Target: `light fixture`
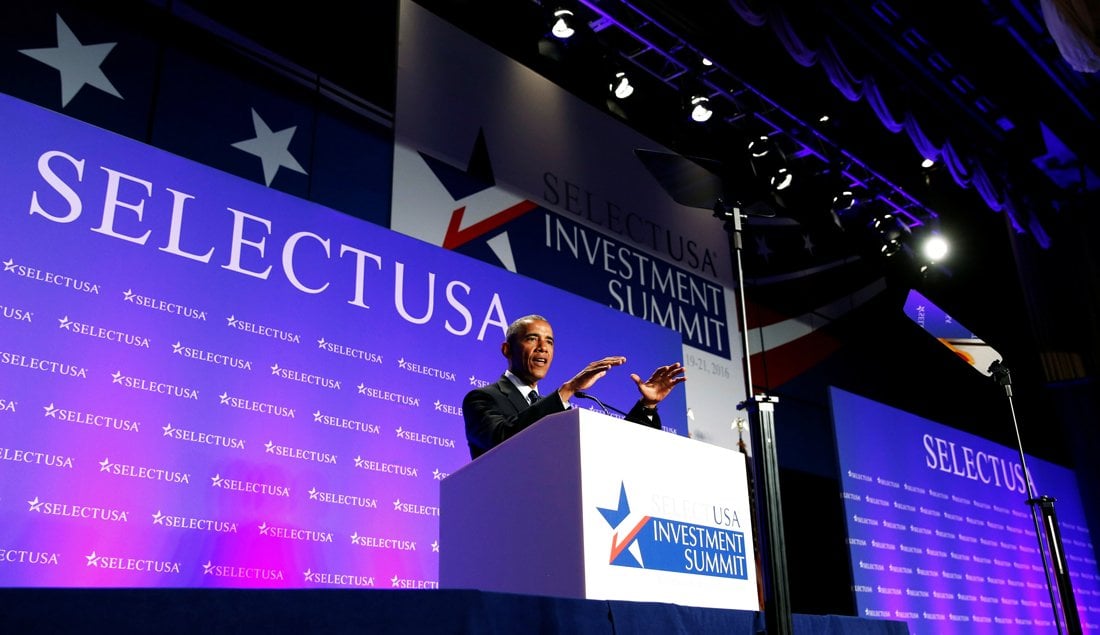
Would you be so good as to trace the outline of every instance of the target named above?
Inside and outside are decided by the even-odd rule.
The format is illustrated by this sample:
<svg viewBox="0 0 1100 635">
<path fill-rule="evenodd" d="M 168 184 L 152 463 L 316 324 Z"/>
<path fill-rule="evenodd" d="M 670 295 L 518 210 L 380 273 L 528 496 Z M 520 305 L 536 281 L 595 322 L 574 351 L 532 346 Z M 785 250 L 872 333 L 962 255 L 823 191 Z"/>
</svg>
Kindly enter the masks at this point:
<svg viewBox="0 0 1100 635">
<path fill-rule="evenodd" d="M 551 29 L 551 33 L 556 37 L 560 39 L 566 39 L 574 35 L 575 31 L 573 24 L 574 13 L 571 10 L 563 8 L 555 9 L 552 16 L 554 20 Z"/>
<path fill-rule="evenodd" d="M 793 181 L 793 173 L 786 167 L 778 167 L 772 174 L 769 181 L 772 188 L 777 191 L 783 190 L 789 187 Z"/>
<path fill-rule="evenodd" d="M 747 148 L 752 158 L 757 159 L 767 156 L 774 149 L 774 142 L 766 135 L 762 135 L 750 141 Z"/>
<path fill-rule="evenodd" d="M 634 93 L 634 86 L 630 83 L 629 78 L 624 71 L 617 71 L 613 75 L 608 87 L 612 95 L 619 99 L 625 99 Z"/>
<path fill-rule="evenodd" d="M 902 251 L 906 239 L 911 233 L 909 229 L 899 217 L 889 212 L 885 212 L 875 216 L 871 222 L 871 227 L 876 233 L 881 243 L 879 252 L 885 257 L 891 257 Z"/>
<path fill-rule="evenodd" d="M 708 97 L 701 95 L 696 95 L 691 98 L 690 103 L 691 110 L 690 115 L 691 120 L 700 123 L 708 121 L 713 116 L 713 110 L 710 105 Z"/>
<path fill-rule="evenodd" d="M 765 180 L 773 192 L 784 190 L 792 185 L 795 175 L 788 165 L 786 157 L 772 138 L 766 135 L 760 135 L 752 140 L 747 147 L 753 172 L 760 179 Z"/>
<path fill-rule="evenodd" d="M 921 167 L 925 169 L 929 169 L 935 165 L 935 161 L 930 158 L 924 158 L 921 163 Z"/>
<path fill-rule="evenodd" d="M 949 252 L 949 245 L 946 239 L 942 235 L 937 232 L 933 232 L 925 237 L 921 245 L 921 253 L 927 261 L 933 264 L 940 262 L 945 259 Z"/>
</svg>

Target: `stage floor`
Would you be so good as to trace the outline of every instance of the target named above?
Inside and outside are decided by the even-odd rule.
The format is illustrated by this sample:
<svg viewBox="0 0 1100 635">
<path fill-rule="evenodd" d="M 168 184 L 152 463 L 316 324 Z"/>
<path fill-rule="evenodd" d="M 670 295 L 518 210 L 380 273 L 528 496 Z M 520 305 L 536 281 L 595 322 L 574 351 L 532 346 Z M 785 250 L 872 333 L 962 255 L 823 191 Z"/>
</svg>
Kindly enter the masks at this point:
<svg viewBox="0 0 1100 635">
<path fill-rule="evenodd" d="M 763 615 L 756 612 L 687 607 L 660 603 L 567 599 L 461 590 L 324 590 L 132 589 L 8 589 L 0 589 L 0 633 L 173 633 L 204 634 L 278 632 L 312 633 L 491 634 L 509 635 L 535 633 L 622 635 L 630 633 L 754 635 L 763 630 Z M 793 615 L 794 631 L 799 635 L 909 635 L 906 623 L 841 616 Z"/>
</svg>

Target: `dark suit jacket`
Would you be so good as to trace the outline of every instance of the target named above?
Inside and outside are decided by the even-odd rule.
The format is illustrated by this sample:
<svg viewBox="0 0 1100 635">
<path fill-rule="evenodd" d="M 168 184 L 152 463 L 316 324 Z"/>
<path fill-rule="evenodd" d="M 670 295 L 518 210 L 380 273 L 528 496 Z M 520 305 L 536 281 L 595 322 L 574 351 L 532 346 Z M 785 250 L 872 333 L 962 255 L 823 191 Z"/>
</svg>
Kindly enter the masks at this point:
<svg viewBox="0 0 1100 635">
<path fill-rule="evenodd" d="M 548 415 L 567 410 L 556 390 L 530 405 L 520 391 L 505 375 L 495 383 L 470 391 L 463 400 L 463 413 L 467 438 L 472 458 L 477 457 Z M 660 417 L 654 411 L 650 417 L 643 411 L 640 399 L 626 415 L 626 420 L 658 429 L 661 427 Z"/>
</svg>

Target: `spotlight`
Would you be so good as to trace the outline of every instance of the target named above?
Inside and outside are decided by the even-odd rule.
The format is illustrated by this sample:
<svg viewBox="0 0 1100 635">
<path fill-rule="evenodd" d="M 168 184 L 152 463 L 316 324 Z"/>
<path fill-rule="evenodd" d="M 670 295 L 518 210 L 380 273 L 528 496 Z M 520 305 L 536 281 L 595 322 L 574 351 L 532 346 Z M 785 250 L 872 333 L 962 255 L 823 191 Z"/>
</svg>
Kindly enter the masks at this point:
<svg viewBox="0 0 1100 635">
<path fill-rule="evenodd" d="M 935 160 L 928 158 L 922 159 L 921 166 L 922 168 L 927 169 L 933 167 L 935 164 Z"/>
<path fill-rule="evenodd" d="M 874 217 L 871 223 L 871 227 L 878 235 L 881 242 L 880 253 L 886 257 L 894 256 L 903 249 L 905 240 L 910 233 L 909 229 L 899 217 L 890 213 L 883 213 Z"/>
<path fill-rule="evenodd" d="M 625 72 L 619 71 L 614 74 L 608 87 L 610 92 L 618 99 L 625 99 L 634 93 L 634 87 L 630 82 Z"/>
<path fill-rule="evenodd" d="M 949 251 L 949 246 L 946 240 L 940 234 L 934 233 L 925 238 L 921 248 L 921 252 L 930 262 L 935 263 L 944 259 L 947 255 Z"/>
<path fill-rule="evenodd" d="M 774 172 L 770 178 L 770 183 L 773 189 L 777 191 L 783 190 L 789 187 L 793 181 L 793 173 L 785 167 L 780 167 Z"/>
<path fill-rule="evenodd" d="M 766 156 L 773 149 L 774 143 L 767 135 L 762 135 L 748 143 L 748 150 L 752 158 L 761 158 Z"/>
<path fill-rule="evenodd" d="M 713 110 L 710 106 L 708 97 L 700 95 L 696 95 L 691 98 L 690 104 L 691 108 L 690 116 L 693 121 L 700 123 L 708 121 L 713 116 Z"/>
<path fill-rule="evenodd" d="M 830 209 L 835 214 L 839 214 L 849 209 L 855 204 L 856 198 L 855 193 L 851 190 L 846 189 L 836 194 L 832 199 Z"/>
<path fill-rule="evenodd" d="M 553 13 L 554 21 L 551 28 L 551 33 L 556 37 L 560 39 L 566 39 L 574 35 L 575 31 L 573 24 L 574 15 L 572 11 L 564 8 L 558 8 Z"/>
</svg>

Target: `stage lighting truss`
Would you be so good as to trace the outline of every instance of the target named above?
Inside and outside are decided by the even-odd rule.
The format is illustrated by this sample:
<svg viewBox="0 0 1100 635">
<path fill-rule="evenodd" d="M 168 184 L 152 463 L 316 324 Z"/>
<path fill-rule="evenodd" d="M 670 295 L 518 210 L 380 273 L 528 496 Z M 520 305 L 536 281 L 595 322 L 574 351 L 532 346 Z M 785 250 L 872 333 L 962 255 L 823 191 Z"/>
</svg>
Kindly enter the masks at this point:
<svg viewBox="0 0 1100 635">
<path fill-rule="evenodd" d="M 763 128 L 771 137 L 782 137 L 786 160 L 783 165 L 769 166 L 767 175 L 757 166 L 764 184 L 787 188 L 796 188 L 803 175 L 817 172 L 837 157 L 843 157 L 845 180 L 872 188 L 906 227 L 916 227 L 936 219 L 937 214 L 904 190 L 828 139 L 824 132 L 829 122 L 814 121 L 812 125 L 796 117 L 755 88 L 744 83 L 718 60 L 702 51 L 632 3 L 625 0 L 572 0 L 569 6 L 575 25 L 585 24 L 605 50 L 623 62 L 622 72 L 631 73 L 636 70 L 657 80 L 683 99 L 697 122 L 702 116 L 712 119 L 708 125 L 729 124 L 739 135 Z M 531 0 L 541 5 L 544 0 Z M 776 175 L 782 167 L 786 172 Z"/>
</svg>

